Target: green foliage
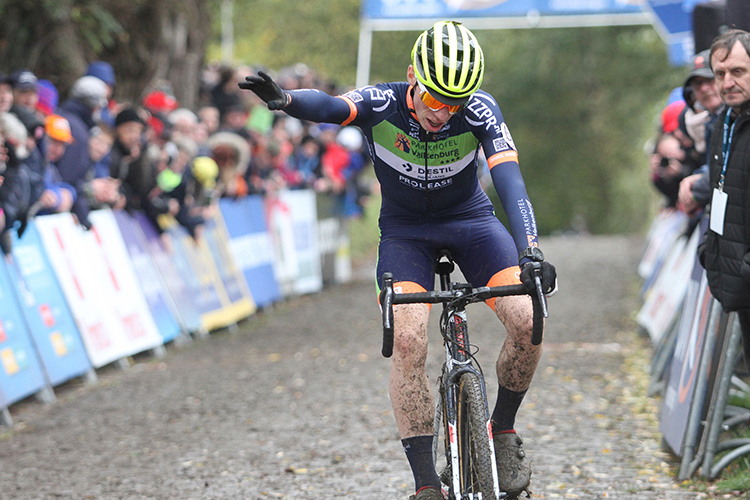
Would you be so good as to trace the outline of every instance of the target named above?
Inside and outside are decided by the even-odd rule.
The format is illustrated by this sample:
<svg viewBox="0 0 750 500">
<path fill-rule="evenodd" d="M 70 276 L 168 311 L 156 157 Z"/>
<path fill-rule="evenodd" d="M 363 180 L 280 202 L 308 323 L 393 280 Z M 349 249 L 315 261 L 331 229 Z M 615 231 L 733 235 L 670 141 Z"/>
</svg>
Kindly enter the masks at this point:
<svg viewBox="0 0 750 500">
<path fill-rule="evenodd" d="M 27 0 L 13 0 L 0 3 L 0 67 L 7 72 L 24 66 L 47 76 L 60 75 L 76 69 L 76 62 L 93 59 L 104 50 L 115 45 L 117 38 L 124 30 L 112 8 L 108 3 L 95 0 L 42 0 L 34 2 Z M 63 74 L 62 80 L 72 78 Z"/>
<path fill-rule="evenodd" d="M 520 152 L 521 165 L 542 234 L 584 226 L 596 234 L 639 231 L 649 222 L 658 196 L 648 180 L 646 142 L 655 131 L 656 119 L 670 90 L 682 83 L 686 69 L 669 67 L 664 44 L 651 26 L 563 29 L 476 31 L 487 57 L 484 89 L 496 96 Z M 359 30 L 357 0 L 327 0 L 323 9 L 319 3 L 278 0 L 234 0 L 235 51 L 237 62 L 264 65 L 274 70 L 302 61 L 345 88 L 354 86 Z M 374 36 L 370 82 L 404 80 L 411 47 L 418 32 L 375 32 Z M 218 35 L 209 54 L 215 59 L 219 52 Z"/>
<path fill-rule="evenodd" d="M 750 493 L 750 457 L 743 455 L 734 460 L 722 470 L 717 479 L 709 481 L 701 477 L 696 477 L 685 483 L 694 490 L 707 493 L 709 499 L 730 498 L 734 499 L 747 498 Z M 743 426 L 724 433 L 722 440 L 737 439 L 750 439 L 750 429 Z M 719 460 L 731 450 L 724 452 L 719 452 L 714 463 Z M 746 395 L 743 402 L 748 403 Z"/>
<path fill-rule="evenodd" d="M 123 28 L 115 17 L 112 12 L 93 1 L 79 1 L 71 10 L 70 16 L 84 42 L 96 53 L 100 53 L 105 49 L 114 45 L 117 36 L 123 32 Z"/>
<path fill-rule="evenodd" d="M 339 85 L 352 85 L 355 77 L 359 26 L 359 0 L 340 0 L 321 2 L 295 2 L 287 0 L 235 0 L 233 8 L 235 55 L 235 62 L 252 65 L 260 65 L 275 69 L 303 62 L 312 67 Z M 219 3 L 216 4 L 214 19 L 214 26 L 216 30 L 215 44 L 209 49 L 208 60 L 220 60 L 220 28 Z"/>
<path fill-rule="evenodd" d="M 669 91 L 682 82 L 683 71 L 668 67 L 663 43 L 651 27 L 620 28 L 603 28 L 509 31 L 481 33 L 483 45 L 496 50 L 485 49 L 488 71 L 483 88 L 494 95 L 500 104 L 519 151 L 520 161 L 542 233 L 566 229 L 572 225 L 584 223 L 593 233 L 627 232 L 639 229 L 649 218 L 653 188 L 649 185 L 643 144 L 654 129 L 654 118 Z"/>
</svg>

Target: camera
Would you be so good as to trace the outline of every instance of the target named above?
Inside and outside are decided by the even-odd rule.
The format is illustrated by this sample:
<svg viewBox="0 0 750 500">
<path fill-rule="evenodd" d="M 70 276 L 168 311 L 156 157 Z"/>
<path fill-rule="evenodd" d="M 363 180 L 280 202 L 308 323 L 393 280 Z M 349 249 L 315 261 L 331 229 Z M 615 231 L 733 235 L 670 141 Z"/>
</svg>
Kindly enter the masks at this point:
<svg viewBox="0 0 750 500">
<path fill-rule="evenodd" d="M 661 157 L 660 162 L 660 166 L 661 168 L 665 168 L 669 166 L 670 160 L 670 159 L 665 157 Z"/>
</svg>

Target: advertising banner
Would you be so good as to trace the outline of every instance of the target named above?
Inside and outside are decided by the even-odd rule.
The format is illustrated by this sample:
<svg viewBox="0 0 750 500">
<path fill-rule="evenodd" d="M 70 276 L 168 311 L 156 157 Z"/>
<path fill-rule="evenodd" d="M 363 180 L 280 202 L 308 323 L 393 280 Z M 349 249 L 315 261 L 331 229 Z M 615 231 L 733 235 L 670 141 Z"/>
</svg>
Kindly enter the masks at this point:
<svg viewBox="0 0 750 500">
<path fill-rule="evenodd" d="M 317 195 L 318 237 L 318 242 L 321 259 L 321 271 L 324 284 L 340 284 L 350 281 L 352 276 L 351 255 L 351 244 L 349 234 L 349 228 L 347 220 L 337 215 L 339 211 L 334 196 Z"/>
<path fill-rule="evenodd" d="M 314 190 L 287 190 L 280 193 L 280 203 L 288 207 L 288 212 L 291 216 L 292 232 L 294 239 L 294 249 L 297 265 L 297 275 L 294 281 L 294 292 L 298 294 L 313 293 L 322 290 L 322 280 L 320 254 L 318 245 L 316 197 Z"/>
<path fill-rule="evenodd" d="M 228 317 L 230 322 L 236 322 L 246 318 L 253 314 L 256 309 L 256 305 L 252 298 L 243 274 L 234 259 L 230 251 L 224 221 L 219 210 L 214 219 L 206 221 L 204 228 L 202 245 L 209 253 L 217 276 L 224 292 L 222 297 L 224 301 L 223 310 Z"/>
<path fill-rule="evenodd" d="M 638 267 L 638 273 L 645 281 L 642 293 L 646 293 L 657 277 L 664 260 L 671 250 L 672 246 L 687 226 L 688 218 L 684 213 L 675 209 L 670 210 L 664 210 L 657 214 L 652 223 L 646 238 L 646 247 Z"/>
<path fill-rule="evenodd" d="M 49 261 L 43 249 L 41 240 L 33 219 L 27 226 L 22 238 L 15 237 L 13 243 L 12 260 L 7 264 L 12 284 L 49 381 L 53 387 L 92 370 L 80 333 Z"/>
<path fill-rule="evenodd" d="M 174 306 L 166 286 L 152 259 L 145 236 L 138 222 L 130 215 L 123 211 L 119 210 L 112 212 L 127 250 L 132 262 L 135 275 L 138 281 L 151 314 L 164 343 L 171 341 L 180 335 L 181 329 L 173 313 Z"/>
<path fill-rule="evenodd" d="M 47 383 L 33 343 L 23 316 L 13 293 L 9 275 L 7 271 L 5 260 L 0 256 L 0 409 L 5 408 L 11 404 L 38 392 L 45 387 Z"/>
<path fill-rule="evenodd" d="M 146 239 L 149 251 L 155 266 L 165 283 L 176 312 L 177 320 L 186 332 L 197 332 L 202 329 L 199 312 L 195 303 L 193 293 L 199 288 L 197 278 L 192 270 L 186 265 L 180 268 L 173 248 L 168 249 L 152 222 L 141 212 L 136 212 L 133 217 L 140 227 Z"/>
<path fill-rule="evenodd" d="M 141 344 L 138 338 L 130 338 L 114 302 L 117 295 L 114 289 L 114 280 L 101 252 L 91 240 L 84 233 L 85 229 L 77 225 L 72 215 L 67 213 L 36 217 L 36 224 L 46 253 L 54 270 L 79 329 L 92 365 L 97 368 L 153 346 L 150 338 L 146 335 L 147 342 Z"/>
<path fill-rule="evenodd" d="M 100 265 L 98 274 L 102 281 L 111 281 L 113 294 L 111 298 L 114 311 L 126 332 L 132 354 L 163 345 L 163 341 L 149 308 L 139 283 L 131 260 L 113 213 L 109 208 L 90 212 L 89 218 L 93 227 L 83 234 L 97 257 L 96 261 Z"/>
<path fill-rule="evenodd" d="M 676 318 L 684 299 L 688 284 L 696 259 L 697 248 L 702 230 L 697 227 L 688 241 L 685 237 L 677 240 L 673 245 L 671 251 L 665 260 L 660 272 L 645 301 L 637 316 L 636 320 L 650 335 L 653 345 L 658 345 L 661 339 L 669 330 Z"/>
<path fill-rule="evenodd" d="M 291 208 L 279 195 L 272 195 L 265 198 L 265 206 L 268 219 L 268 228 L 274 251 L 274 272 L 281 292 L 284 297 L 292 296 L 295 292 L 295 283 L 299 275 L 299 264 L 295 247 L 295 239 Z"/>
<path fill-rule="evenodd" d="M 258 307 L 264 307 L 280 300 L 282 296 L 274 272 L 274 252 L 273 245 L 268 229 L 262 196 L 255 195 L 236 200 L 228 199 L 222 199 L 219 204 L 225 226 L 229 239 L 229 247 L 234 260 L 244 276 L 253 299 Z"/>
<path fill-rule="evenodd" d="M 667 443 L 677 456 L 682 456 L 685 433 L 687 427 L 691 409 L 695 404 L 702 405 L 702 401 L 694 401 L 695 398 L 704 398 L 705 394 L 696 394 L 695 390 L 697 383 L 702 353 L 708 332 L 709 317 L 713 314 L 719 315 L 720 306 L 711 296 L 705 275 L 697 262 L 686 295 L 684 313 L 680 319 L 677 342 L 671 364 L 660 416 L 660 429 Z"/>
<path fill-rule="evenodd" d="M 195 241 L 184 228 L 178 225 L 174 225 L 167 230 L 171 240 L 171 256 L 178 269 L 179 273 L 186 281 L 191 290 L 195 307 L 199 315 L 201 328 L 208 331 L 229 326 L 235 321 L 227 315 L 223 308 L 228 302 L 223 286 L 217 274 L 216 268 L 210 253 L 205 243 L 201 244 Z"/>
<path fill-rule="evenodd" d="M 605 14 L 613 15 L 620 14 L 642 14 L 639 1 L 617 0 L 363 0 L 361 10 L 362 17 L 370 19 L 436 18 L 441 19 L 504 17 L 520 17 L 523 21 L 528 16 L 561 16 Z"/>
<path fill-rule="evenodd" d="M 321 262 L 321 273 L 323 282 L 328 285 L 340 284 L 350 281 L 352 276 L 351 253 L 351 246 L 346 220 L 334 217 L 318 220 L 318 239 Z"/>
<path fill-rule="evenodd" d="M 670 63 L 675 66 L 682 66 L 691 62 L 694 51 L 694 42 L 692 20 L 692 13 L 694 0 L 646 0 L 643 5 L 644 10 L 664 41 L 667 45 Z"/>
</svg>

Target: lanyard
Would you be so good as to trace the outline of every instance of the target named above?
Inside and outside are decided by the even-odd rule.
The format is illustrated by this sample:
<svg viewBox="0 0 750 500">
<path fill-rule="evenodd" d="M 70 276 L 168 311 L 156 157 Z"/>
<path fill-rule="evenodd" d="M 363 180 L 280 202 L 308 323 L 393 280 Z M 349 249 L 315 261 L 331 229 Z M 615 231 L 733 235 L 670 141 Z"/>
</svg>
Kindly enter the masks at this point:
<svg viewBox="0 0 750 500">
<path fill-rule="evenodd" d="M 725 117 L 723 129 L 722 157 L 723 163 L 718 188 L 722 192 L 725 180 L 725 176 L 727 168 L 730 149 L 737 120 L 732 123 L 730 128 L 729 122 L 732 111 L 730 108 Z"/>
</svg>

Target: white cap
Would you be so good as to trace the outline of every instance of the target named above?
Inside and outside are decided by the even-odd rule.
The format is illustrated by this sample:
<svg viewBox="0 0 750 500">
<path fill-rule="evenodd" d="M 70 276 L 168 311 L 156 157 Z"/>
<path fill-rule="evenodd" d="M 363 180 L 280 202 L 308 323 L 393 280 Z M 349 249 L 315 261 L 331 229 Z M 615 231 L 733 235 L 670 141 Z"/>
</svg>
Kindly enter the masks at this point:
<svg viewBox="0 0 750 500">
<path fill-rule="evenodd" d="M 76 81 L 71 89 L 70 95 L 84 103 L 88 107 L 92 109 L 97 107 L 104 108 L 107 104 L 108 87 L 101 79 L 91 76 L 83 76 Z"/>
</svg>

